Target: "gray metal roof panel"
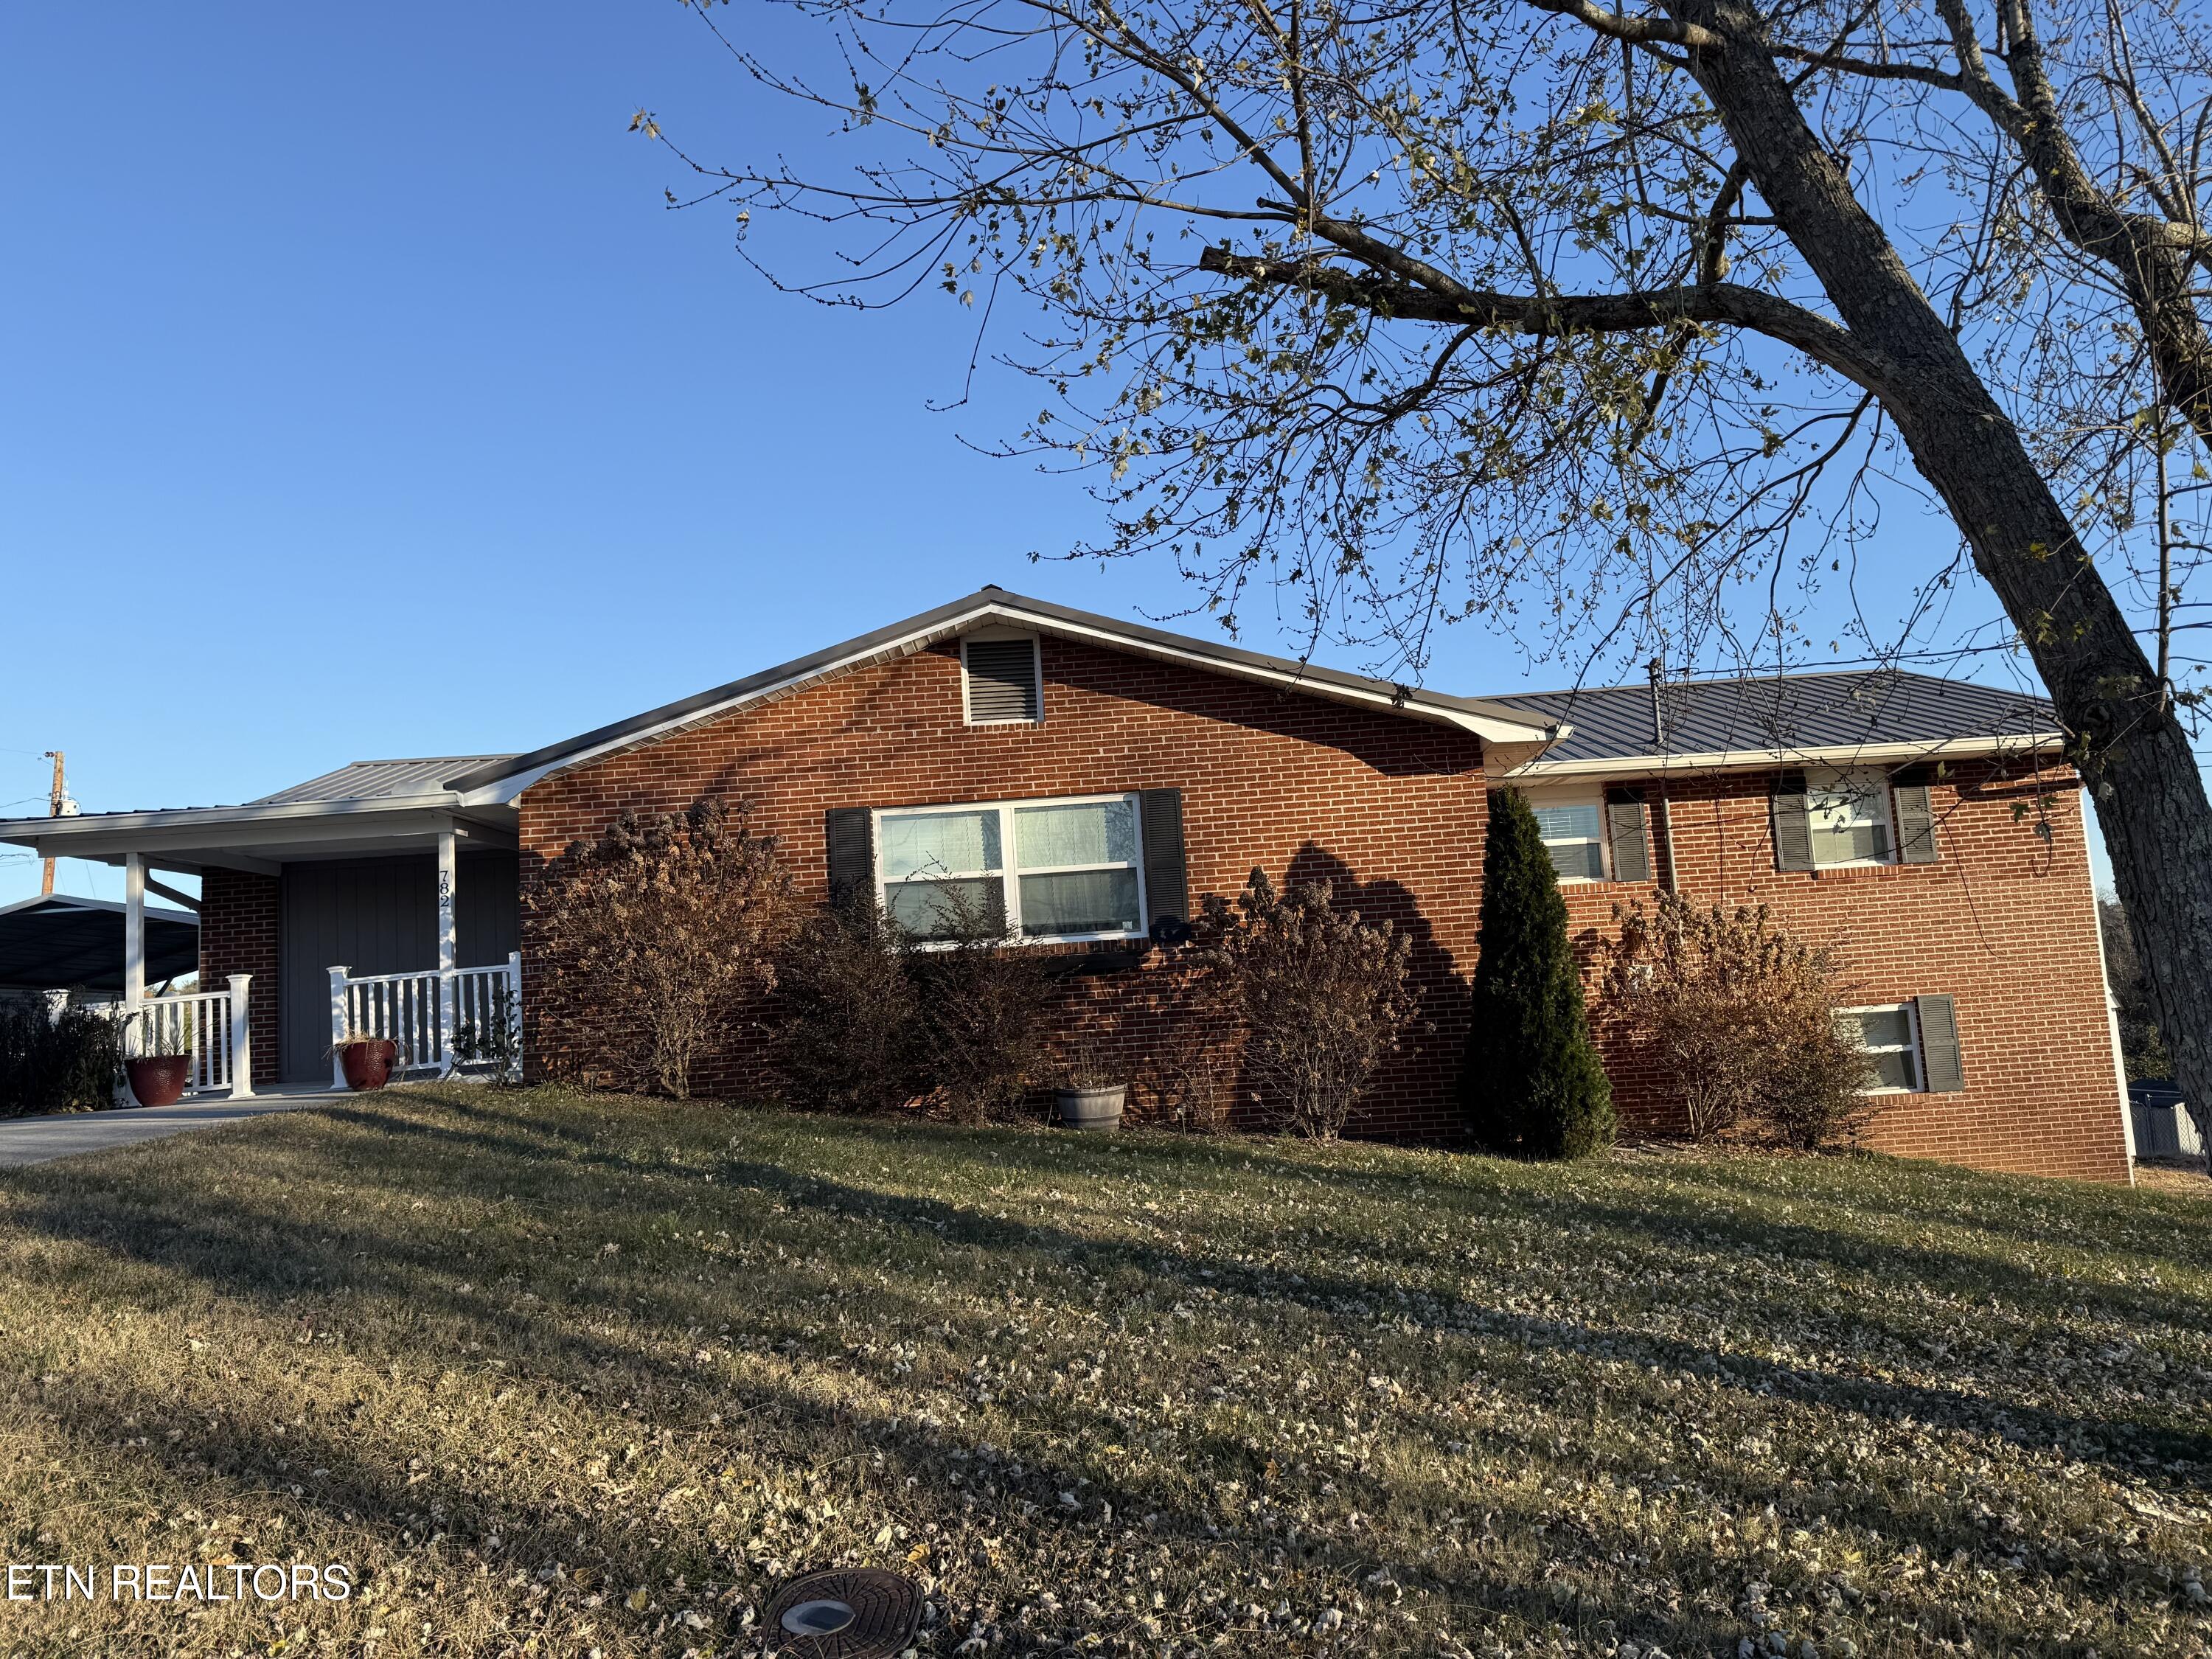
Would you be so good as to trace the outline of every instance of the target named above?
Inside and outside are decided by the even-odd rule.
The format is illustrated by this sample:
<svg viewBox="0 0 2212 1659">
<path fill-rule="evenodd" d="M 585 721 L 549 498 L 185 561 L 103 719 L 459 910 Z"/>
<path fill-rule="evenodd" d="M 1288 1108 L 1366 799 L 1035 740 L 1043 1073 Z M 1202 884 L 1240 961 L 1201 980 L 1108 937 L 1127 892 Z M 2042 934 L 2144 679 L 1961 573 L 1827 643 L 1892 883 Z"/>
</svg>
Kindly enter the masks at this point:
<svg viewBox="0 0 2212 1659">
<path fill-rule="evenodd" d="M 360 761 L 253 800 L 247 805 L 270 805 L 405 797 L 434 793 L 447 788 L 444 780 L 459 772 L 514 759 L 506 754 Z"/>
<path fill-rule="evenodd" d="M 1498 696 L 1490 700 L 1531 717 L 1568 723 L 1573 731 L 1541 757 L 1545 763 L 1729 752 L 1808 750 L 1905 743 L 1940 743 L 2045 733 L 2058 729 L 2056 711 L 2046 698 L 1979 684 L 1898 671 L 1877 669 L 1778 677 L 1766 676 L 1662 684 L 1661 696 L 1666 739 L 1656 741 L 1653 697 L 1649 684 Z"/>
</svg>

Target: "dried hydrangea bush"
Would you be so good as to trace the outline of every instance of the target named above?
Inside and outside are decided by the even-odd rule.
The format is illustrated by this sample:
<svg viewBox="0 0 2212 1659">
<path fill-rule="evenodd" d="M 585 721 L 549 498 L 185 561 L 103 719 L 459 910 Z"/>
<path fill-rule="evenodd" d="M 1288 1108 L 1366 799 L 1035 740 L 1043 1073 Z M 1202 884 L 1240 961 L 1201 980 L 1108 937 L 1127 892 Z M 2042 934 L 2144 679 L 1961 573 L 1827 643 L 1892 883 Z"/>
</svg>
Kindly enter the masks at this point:
<svg viewBox="0 0 2212 1659">
<path fill-rule="evenodd" d="M 349 1601 L 286 1607 L 0 1604 L 0 1650 L 21 1653 L 718 1655 L 759 1650 L 758 1615 L 786 1575 L 838 1562 L 899 1566 L 925 1588 L 924 1654 L 1198 1653 L 1718 1655 L 2203 1654 L 2212 1429 L 2212 1206 L 2189 1195 L 2014 1181 L 1869 1159 L 1622 1154 L 1571 1168 L 1291 1140 L 993 1131 L 453 1087 L 410 1091 L 8 1176 L 0 1183 L 0 1522 L 12 1562 L 310 1560 L 352 1564 L 362 1587 Z"/>
</svg>

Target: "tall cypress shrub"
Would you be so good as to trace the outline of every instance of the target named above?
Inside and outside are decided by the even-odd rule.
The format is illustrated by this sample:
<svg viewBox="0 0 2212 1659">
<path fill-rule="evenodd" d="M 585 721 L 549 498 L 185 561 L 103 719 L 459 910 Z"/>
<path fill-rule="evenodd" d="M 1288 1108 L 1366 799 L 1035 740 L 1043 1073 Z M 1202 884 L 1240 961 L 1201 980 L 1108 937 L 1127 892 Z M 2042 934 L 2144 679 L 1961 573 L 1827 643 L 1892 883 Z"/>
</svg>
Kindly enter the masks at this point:
<svg viewBox="0 0 2212 1659">
<path fill-rule="evenodd" d="M 1472 1017 L 1460 1089 L 1467 1121 L 1475 1141 L 1491 1150 L 1525 1158 L 1579 1158 L 1610 1145 L 1615 1130 L 1610 1087 L 1589 1031 L 1582 983 L 1568 937 L 1566 906 L 1534 813 L 1520 791 L 1492 790 L 1485 860 L 1480 954 L 1474 981 Z"/>
</svg>

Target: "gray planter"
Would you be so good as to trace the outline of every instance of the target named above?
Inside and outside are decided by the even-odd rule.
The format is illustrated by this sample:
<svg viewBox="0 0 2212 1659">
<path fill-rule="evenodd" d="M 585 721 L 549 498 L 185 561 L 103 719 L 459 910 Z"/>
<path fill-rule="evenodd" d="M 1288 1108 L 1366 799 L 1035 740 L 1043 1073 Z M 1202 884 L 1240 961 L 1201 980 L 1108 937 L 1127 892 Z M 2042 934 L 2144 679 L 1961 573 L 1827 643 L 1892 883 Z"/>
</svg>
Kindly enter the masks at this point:
<svg viewBox="0 0 2212 1659">
<path fill-rule="evenodd" d="M 1125 1084 L 1103 1087 L 1060 1090 L 1056 1091 L 1056 1117 L 1061 1126 L 1079 1129 L 1112 1130 L 1118 1127 L 1122 1115 L 1126 1092 Z"/>
</svg>

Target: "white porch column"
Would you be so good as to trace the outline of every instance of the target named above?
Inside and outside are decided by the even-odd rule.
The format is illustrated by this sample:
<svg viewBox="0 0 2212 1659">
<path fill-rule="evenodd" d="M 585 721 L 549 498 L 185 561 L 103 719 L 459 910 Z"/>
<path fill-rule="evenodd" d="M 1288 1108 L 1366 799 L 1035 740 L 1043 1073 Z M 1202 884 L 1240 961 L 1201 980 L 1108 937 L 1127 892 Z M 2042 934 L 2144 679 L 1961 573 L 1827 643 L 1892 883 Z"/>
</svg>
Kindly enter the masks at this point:
<svg viewBox="0 0 2212 1659">
<path fill-rule="evenodd" d="M 455 1066 L 454 1041 L 457 1014 L 457 934 L 455 908 L 457 872 L 457 837 L 450 821 L 438 832 L 436 888 L 439 985 L 439 1062 L 441 1075 L 452 1073 Z"/>
<path fill-rule="evenodd" d="M 234 1100 L 252 1097 L 252 1066 L 249 1000 L 252 975 L 236 974 L 227 976 L 230 999 L 229 1036 L 230 1095 Z"/>
<path fill-rule="evenodd" d="M 506 1013 L 509 1027 L 512 1079 L 519 1084 L 522 1079 L 522 1040 L 523 1026 L 521 952 L 511 951 L 508 958 L 507 981 L 509 993 Z"/>
<path fill-rule="evenodd" d="M 332 965 L 328 970 L 330 975 L 332 1089 L 343 1092 L 347 1086 L 339 1047 L 349 1035 L 346 982 L 350 970 L 347 965 Z"/>
<path fill-rule="evenodd" d="M 146 889 L 146 866 L 143 854 L 126 853 L 125 863 L 125 887 L 124 995 L 126 1006 L 135 1007 L 144 1000 L 145 955 L 144 940 L 144 915 Z"/>
</svg>

